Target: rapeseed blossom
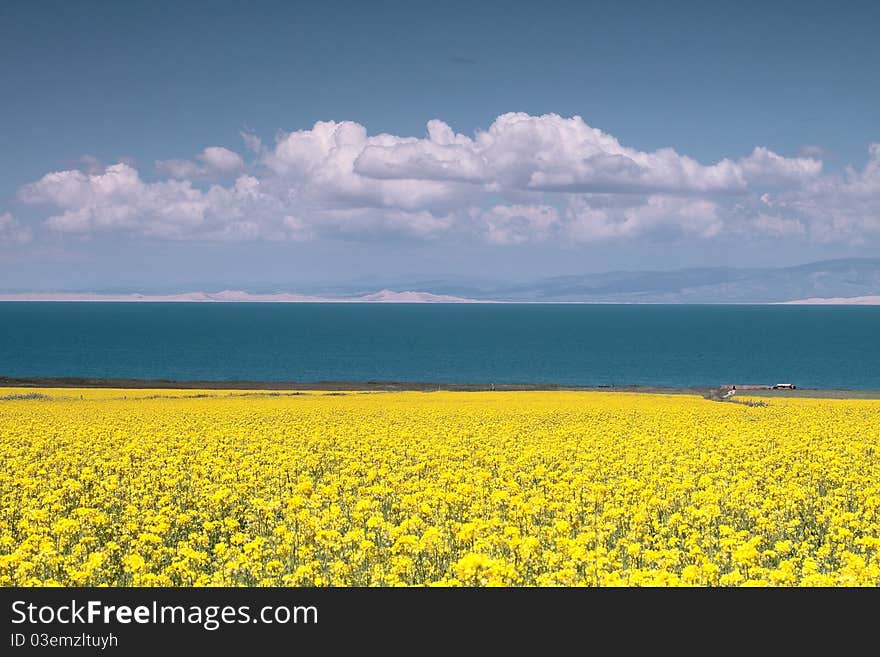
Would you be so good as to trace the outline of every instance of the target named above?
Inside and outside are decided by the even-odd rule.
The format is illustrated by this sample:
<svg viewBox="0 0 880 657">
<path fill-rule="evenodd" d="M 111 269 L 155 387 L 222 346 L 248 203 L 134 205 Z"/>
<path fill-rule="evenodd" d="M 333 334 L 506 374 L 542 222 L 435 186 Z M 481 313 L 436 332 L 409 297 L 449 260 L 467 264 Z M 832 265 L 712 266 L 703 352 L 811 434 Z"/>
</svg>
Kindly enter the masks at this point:
<svg viewBox="0 0 880 657">
<path fill-rule="evenodd" d="M 11 398 L 29 391 L 0 389 L 0 585 L 232 586 L 753 586 L 878 586 L 880 578 L 880 400 L 773 399 L 764 406 L 712 402 L 696 396 L 589 392 L 460 392 L 274 393 L 178 390 L 38 390 L 47 399 Z"/>
</svg>

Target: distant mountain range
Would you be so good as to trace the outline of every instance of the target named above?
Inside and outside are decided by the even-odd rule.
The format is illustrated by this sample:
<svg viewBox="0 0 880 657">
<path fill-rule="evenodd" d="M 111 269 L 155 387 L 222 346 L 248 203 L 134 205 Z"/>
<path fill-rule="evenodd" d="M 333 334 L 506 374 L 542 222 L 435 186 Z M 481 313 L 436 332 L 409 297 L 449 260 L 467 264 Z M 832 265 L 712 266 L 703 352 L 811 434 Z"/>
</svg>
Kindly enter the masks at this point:
<svg viewBox="0 0 880 657">
<path fill-rule="evenodd" d="M 0 300 L 114 301 L 293 302 L 368 302 L 452 303 L 481 301 L 551 303 L 763 303 L 880 304 L 880 257 L 822 261 L 798 266 L 774 268 L 741 268 L 725 267 L 646 271 L 618 271 L 596 274 L 548 277 L 525 283 L 512 284 L 498 281 L 473 282 L 459 279 L 400 280 L 388 283 L 379 292 L 362 282 L 308 290 L 309 294 L 293 291 L 239 290 L 144 293 L 128 291 L 98 292 L 20 292 L 0 295 Z"/>
<path fill-rule="evenodd" d="M 605 273 L 543 278 L 526 284 L 471 287 L 466 285 L 431 281 L 431 288 L 408 284 L 407 289 L 430 289 L 431 293 L 501 301 L 651 303 L 776 303 L 806 300 L 816 303 L 839 302 L 844 299 L 865 303 L 880 295 L 880 258 L 831 260 L 790 267 L 770 268 L 695 268 L 659 271 L 618 271 Z"/>
<path fill-rule="evenodd" d="M 225 290 L 218 292 L 194 292 L 163 294 L 123 293 L 48 292 L 0 294 L 0 301 L 36 301 L 115 302 L 256 302 L 293 303 L 297 302 L 328 303 L 343 301 L 353 303 L 465 303 L 478 301 L 451 296 L 412 291 L 398 292 L 385 289 L 375 293 L 352 297 L 327 297 L 288 293 L 253 293 L 237 290 Z"/>
</svg>

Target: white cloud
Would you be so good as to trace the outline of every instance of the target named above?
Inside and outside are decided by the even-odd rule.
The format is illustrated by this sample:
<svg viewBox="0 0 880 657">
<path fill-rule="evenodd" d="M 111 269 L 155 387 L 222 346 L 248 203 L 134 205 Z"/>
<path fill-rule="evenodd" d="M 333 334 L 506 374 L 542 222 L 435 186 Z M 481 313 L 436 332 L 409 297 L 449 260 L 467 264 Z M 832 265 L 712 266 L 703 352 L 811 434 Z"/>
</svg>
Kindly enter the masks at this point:
<svg viewBox="0 0 880 657">
<path fill-rule="evenodd" d="M 245 163 L 239 154 L 223 147 L 212 146 L 205 149 L 195 157 L 201 164 L 188 160 L 173 159 L 156 161 L 155 165 L 156 171 L 161 175 L 182 180 L 208 178 L 233 178 L 245 170 Z"/>
<path fill-rule="evenodd" d="M 263 147 L 262 140 L 251 130 L 247 129 L 240 132 L 240 136 L 245 144 L 246 148 L 256 154 L 261 154 L 263 151 Z"/>
<path fill-rule="evenodd" d="M 827 176 L 815 179 L 805 186 L 768 193 L 761 197 L 762 204 L 776 216 L 787 221 L 795 221 L 804 225 L 804 231 L 814 242 L 832 242 L 843 241 L 855 244 L 861 244 L 880 236 L 880 142 L 869 145 L 869 160 L 861 171 L 848 167 L 843 176 Z"/>
<path fill-rule="evenodd" d="M 821 160 L 810 158 L 785 158 L 763 147 L 756 147 L 748 157 L 739 161 L 739 166 L 745 180 L 749 183 L 751 187 L 795 185 L 802 183 L 808 183 L 814 180 L 821 174 L 822 164 Z"/>
<path fill-rule="evenodd" d="M 28 227 L 24 226 L 14 218 L 9 212 L 0 214 L 0 247 L 17 246 L 23 245 L 31 241 L 32 237 L 32 232 Z"/>
<path fill-rule="evenodd" d="M 759 145 L 746 157 L 703 164 L 670 148 L 646 152 L 622 145 L 617 138 L 587 124 L 581 117 L 507 113 L 472 136 L 462 135 L 440 120 L 428 121 L 425 137 L 369 134 L 364 126 L 350 121 L 321 121 L 306 129 L 280 133 L 270 147 L 248 130 L 241 135 L 256 161 L 249 167 L 238 153 L 219 146 L 207 147 L 191 160 L 167 159 L 155 163 L 160 180 L 147 181 L 131 163 L 50 173 L 18 191 L 20 200 L 53 208 L 43 225 L 57 233 L 125 232 L 165 239 L 267 240 L 305 240 L 327 237 L 364 240 L 392 238 L 429 239 L 445 235 L 482 240 L 501 245 L 535 242 L 587 242 L 625 240 L 713 239 L 724 234 L 817 241 L 873 239 L 880 233 L 880 146 L 872 146 L 870 161 L 863 171 L 848 170 L 842 177 L 825 174 L 815 151 L 803 151 L 804 157 L 786 158 Z"/>
<path fill-rule="evenodd" d="M 545 241 L 558 229 L 560 222 L 560 217 L 558 209 L 552 206 L 542 205 L 531 206 L 527 205 L 497 205 L 485 211 L 473 207 L 470 212 L 471 217 L 485 223 L 485 236 L 488 242 L 499 244 L 521 244 L 533 241 Z"/>
<path fill-rule="evenodd" d="M 275 198 L 262 193 L 258 179 L 247 175 L 240 176 L 231 187 L 214 185 L 205 191 L 195 187 L 191 182 L 171 180 L 152 183 L 144 182 L 136 170 L 125 164 L 109 166 L 102 174 L 84 174 L 78 171 L 68 171 L 49 174 L 39 181 L 26 186 L 20 192 L 20 198 L 27 203 L 48 203 L 63 209 L 61 213 L 47 218 L 46 225 L 55 231 L 72 233 L 126 231 L 152 236 L 174 239 L 197 237 L 220 239 L 248 238 L 273 235 L 282 223 L 280 213 L 272 225 L 250 224 L 248 218 L 251 214 L 269 220 L 283 209 Z"/>
<path fill-rule="evenodd" d="M 488 162 L 495 179 L 504 186 L 523 189 L 576 192 L 626 192 L 633 193 L 663 190 L 680 192 L 741 190 L 743 184 L 734 165 L 726 161 L 707 167 L 668 148 L 650 153 L 624 147 L 612 136 L 588 125 L 580 117 L 564 118 L 554 114 L 535 116 L 518 113 L 510 113 L 498 117 L 488 130 L 477 134 L 475 145 Z"/>
<path fill-rule="evenodd" d="M 355 162 L 355 170 L 358 174 L 373 178 L 454 181 L 473 183 L 488 182 L 490 175 L 486 161 L 476 150 L 470 138 L 455 134 L 448 125 L 438 120 L 430 120 L 428 124 L 428 139 L 399 138 L 387 135 L 383 135 L 367 144 Z"/>
<path fill-rule="evenodd" d="M 204 173 L 203 168 L 196 163 L 189 160 L 171 159 L 156 161 L 155 166 L 157 174 L 177 179 L 191 179 L 201 177 Z"/>
<path fill-rule="evenodd" d="M 445 215 L 444 207 L 455 199 L 456 203 L 472 192 L 450 181 L 432 180 L 419 180 L 406 176 L 392 176 L 388 178 L 376 178 L 363 175 L 358 169 L 356 163 L 364 151 L 371 147 L 388 147 L 417 140 L 384 134 L 368 137 L 364 127 L 355 122 L 317 122 L 313 128 L 279 135 L 274 148 L 263 155 L 262 163 L 274 176 L 273 187 L 297 205 L 314 208 L 384 208 L 391 212 L 400 210 L 409 212 L 432 211 Z"/>
<path fill-rule="evenodd" d="M 681 237 L 711 238 L 720 234 L 725 226 L 720 218 L 717 204 L 709 200 L 658 195 L 651 195 L 643 202 L 632 204 L 593 203 L 590 198 L 573 198 L 566 212 L 568 222 L 566 227 L 568 237 L 576 242 L 593 242 L 625 238 L 630 239 L 647 236 L 663 239 L 673 239 Z"/>
<path fill-rule="evenodd" d="M 746 192 L 750 184 L 797 183 L 810 180 L 821 173 L 822 161 L 806 158 L 784 158 L 765 148 L 756 148 L 749 157 L 736 161 L 725 159 L 713 165 L 704 165 L 669 148 L 646 152 L 622 146 L 616 138 L 586 124 L 580 117 L 564 118 L 554 114 L 535 116 L 519 113 L 509 113 L 498 117 L 486 131 L 478 132 L 474 139 L 454 134 L 449 126 L 437 120 L 430 122 L 428 139 L 385 138 L 381 144 L 370 142 L 356 161 L 356 172 L 369 177 L 385 179 L 449 180 L 490 184 L 507 189 L 579 192 L 651 193 L 660 191 L 670 193 Z"/>
<path fill-rule="evenodd" d="M 435 214 L 427 211 L 385 210 L 378 210 L 374 208 L 322 210 L 311 217 L 312 235 L 338 236 L 350 239 L 373 240 L 398 236 L 415 239 L 429 239 L 447 232 L 453 225 L 456 218 L 452 215 Z"/>
<path fill-rule="evenodd" d="M 209 172 L 226 177 L 232 177 L 241 173 L 244 169 L 244 162 L 239 154 L 225 148 L 224 147 L 207 147 L 197 158 L 202 161 Z"/>
</svg>

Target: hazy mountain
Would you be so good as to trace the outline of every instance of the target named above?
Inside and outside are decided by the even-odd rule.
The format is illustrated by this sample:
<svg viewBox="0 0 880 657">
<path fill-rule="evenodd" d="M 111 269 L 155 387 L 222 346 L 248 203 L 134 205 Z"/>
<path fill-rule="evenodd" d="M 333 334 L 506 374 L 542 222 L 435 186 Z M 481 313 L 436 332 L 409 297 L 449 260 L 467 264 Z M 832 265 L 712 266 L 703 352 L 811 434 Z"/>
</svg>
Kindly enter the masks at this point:
<svg viewBox="0 0 880 657">
<path fill-rule="evenodd" d="M 459 275 L 425 277 L 375 278 L 323 285 L 299 285 L 294 281 L 283 283 L 264 283 L 244 286 L 208 284 L 179 290 L 161 289 L 56 290 L 52 291 L 0 290 L 0 301 L 26 298 L 40 299 L 115 300 L 118 295 L 132 301 L 139 295 L 148 300 L 236 301 L 329 301 L 336 300 L 370 302 L 461 302 L 466 301 L 640 303 L 779 303 L 806 300 L 811 303 L 875 303 L 880 294 L 880 257 L 821 261 L 798 266 L 774 268 L 738 268 L 726 267 L 647 271 L 614 271 L 605 273 L 549 277 L 529 282 L 511 282 L 469 279 Z"/>
<path fill-rule="evenodd" d="M 451 296 L 412 291 L 396 291 L 385 289 L 375 293 L 352 297 L 322 297 L 291 293 L 279 293 L 261 294 L 238 290 L 224 290 L 220 292 L 189 292 L 173 294 L 113 293 L 51 292 L 19 293 L 0 293 L 0 301 L 53 301 L 76 302 L 215 302 L 254 303 L 258 302 L 281 303 L 326 303 L 330 302 L 369 303 L 468 303 L 474 300 Z"/>
<path fill-rule="evenodd" d="M 484 282 L 478 286 L 459 281 L 402 281 L 394 287 L 468 298 L 507 301 L 566 302 L 698 303 L 768 303 L 807 299 L 842 297 L 863 297 L 880 295 L 880 258 L 874 259 L 848 259 L 817 262 L 793 267 L 771 268 L 696 268 L 661 271 L 618 271 L 596 274 L 550 277 L 523 284 L 510 285 Z"/>
</svg>

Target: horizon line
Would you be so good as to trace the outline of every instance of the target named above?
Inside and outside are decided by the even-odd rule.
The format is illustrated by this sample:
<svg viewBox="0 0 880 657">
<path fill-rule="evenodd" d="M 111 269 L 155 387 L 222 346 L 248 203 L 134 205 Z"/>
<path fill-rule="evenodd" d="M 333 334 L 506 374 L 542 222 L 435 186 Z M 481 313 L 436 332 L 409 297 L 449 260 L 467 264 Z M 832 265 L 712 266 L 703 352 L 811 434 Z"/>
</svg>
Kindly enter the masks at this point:
<svg viewBox="0 0 880 657">
<path fill-rule="evenodd" d="M 777 301 L 723 301 L 719 302 L 588 300 L 512 300 L 478 299 L 434 294 L 429 292 L 408 290 L 399 292 L 387 288 L 377 292 L 353 297 L 326 297 L 287 292 L 256 294 L 238 290 L 225 290 L 214 293 L 200 291 L 165 294 L 117 293 L 44 292 L 0 293 L 0 303 L 33 303 L 37 302 L 62 303 L 296 303 L 397 304 L 484 304 L 577 305 L 831 305 L 880 306 L 880 295 L 868 295 L 849 297 L 815 297 Z"/>
</svg>

